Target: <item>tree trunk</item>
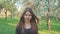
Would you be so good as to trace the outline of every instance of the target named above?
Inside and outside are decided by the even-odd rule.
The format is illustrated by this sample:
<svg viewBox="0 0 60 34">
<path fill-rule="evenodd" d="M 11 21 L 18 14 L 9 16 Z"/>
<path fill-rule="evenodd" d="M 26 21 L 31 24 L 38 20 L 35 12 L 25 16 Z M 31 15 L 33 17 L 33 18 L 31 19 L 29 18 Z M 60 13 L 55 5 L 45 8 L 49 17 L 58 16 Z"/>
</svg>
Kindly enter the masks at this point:
<svg viewBox="0 0 60 34">
<path fill-rule="evenodd" d="M 5 19 L 7 19 L 7 9 L 5 12 Z"/>
<path fill-rule="evenodd" d="M 50 14 L 50 9 L 48 9 L 47 18 L 47 28 L 49 32 L 50 30 L 50 17 L 49 12 Z"/>
<path fill-rule="evenodd" d="M 13 17 L 13 12 L 11 12 L 11 20 Z"/>
<path fill-rule="evenodd" d="M 0 14 L 1 12 L 1 7 L 0 9 Z"/>
</svg>

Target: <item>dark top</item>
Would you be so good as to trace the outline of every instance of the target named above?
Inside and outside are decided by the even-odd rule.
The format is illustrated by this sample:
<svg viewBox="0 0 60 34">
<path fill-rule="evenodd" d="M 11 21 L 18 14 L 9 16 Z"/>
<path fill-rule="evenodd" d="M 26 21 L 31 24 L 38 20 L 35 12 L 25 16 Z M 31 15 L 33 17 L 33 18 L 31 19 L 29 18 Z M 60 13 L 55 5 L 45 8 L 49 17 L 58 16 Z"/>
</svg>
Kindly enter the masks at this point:
<svg viewBox="0 0 60 34">
<path fill-rule="evenodd" d="M 16 29 L 16 34 L 22 34 L 22 28 L 20 27 Z M 28 34 L 33 34 L 33 30 L 32 32 L 31 29 L 25 29 L 25 33 Z"/>
</svg>

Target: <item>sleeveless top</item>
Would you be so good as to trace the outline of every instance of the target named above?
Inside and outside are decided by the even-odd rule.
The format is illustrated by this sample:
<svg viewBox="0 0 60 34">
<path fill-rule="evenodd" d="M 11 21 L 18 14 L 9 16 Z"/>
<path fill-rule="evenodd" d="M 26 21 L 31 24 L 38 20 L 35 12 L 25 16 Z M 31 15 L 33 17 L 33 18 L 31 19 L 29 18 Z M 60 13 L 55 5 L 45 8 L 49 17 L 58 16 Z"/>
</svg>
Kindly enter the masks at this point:
<svg viewBox="0 0 60 34">
<path fill-rule="evenodd" d="M 20 27 L 16 29 L 16 34 L 22 34 L 22 27 Z M 33 30 L 32 32 L 31 29 L 25 29 L 25 34 L 33 34 Z"/>
</svg>

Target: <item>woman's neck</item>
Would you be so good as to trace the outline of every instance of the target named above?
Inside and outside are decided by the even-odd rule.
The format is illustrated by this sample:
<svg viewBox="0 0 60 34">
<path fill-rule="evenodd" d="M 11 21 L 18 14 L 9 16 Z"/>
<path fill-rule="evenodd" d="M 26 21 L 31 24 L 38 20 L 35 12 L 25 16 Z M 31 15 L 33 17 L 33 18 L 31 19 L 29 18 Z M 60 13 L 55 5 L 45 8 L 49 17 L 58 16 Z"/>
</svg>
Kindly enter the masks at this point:
<svg viewBox="0 0 60 34">
<path fill-rule="evenodd" d="M 31 23 L 29 22 L 25 22 L 25 28 L 27 29 L 31 28 Z"/>
<path fill-rule="evenodd" d="M 26 24 L 29 24 L 31 22 L 29 21 L 25 21 Z"/>
</svg>

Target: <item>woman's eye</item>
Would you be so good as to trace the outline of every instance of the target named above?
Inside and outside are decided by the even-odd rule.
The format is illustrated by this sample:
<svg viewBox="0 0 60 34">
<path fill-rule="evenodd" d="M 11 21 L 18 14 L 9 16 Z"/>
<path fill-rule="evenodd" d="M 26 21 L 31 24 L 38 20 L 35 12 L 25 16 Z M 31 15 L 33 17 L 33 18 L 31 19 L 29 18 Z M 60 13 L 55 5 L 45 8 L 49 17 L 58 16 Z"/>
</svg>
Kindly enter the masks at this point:
<svg viewBox="0 0 60 34">
<path fill-rule="evenodd" d="M 31 16 L 33 15 L 28 15 Z"/>
<path fill-rule="evenodd" d="M 27 16 L 27 14 L 24 15 Z"/>
</svg>

